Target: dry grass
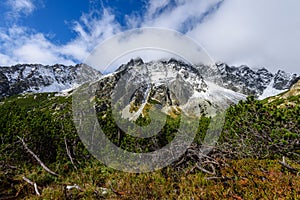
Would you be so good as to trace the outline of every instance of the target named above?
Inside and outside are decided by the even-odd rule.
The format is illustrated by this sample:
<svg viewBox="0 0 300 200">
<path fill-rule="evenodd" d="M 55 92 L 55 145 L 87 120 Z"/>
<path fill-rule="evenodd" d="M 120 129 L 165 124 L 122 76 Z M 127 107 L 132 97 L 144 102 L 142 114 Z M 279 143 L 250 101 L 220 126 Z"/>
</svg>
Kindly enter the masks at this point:
<svg viewBox="0 0 300 200">
<path fill-rule="evenodd" d="M 19 192 L 17 197 L 22 197 L 26 199 L 122 199 L 239 199 L 300 199 L 300 175 L 292 174 L 286 170 L 275 160 L 265 160 L 243 159 L 241 160 L 231 160 L 227 161 L 228 165 L 219 172 L 218 177 L 212 180 L 207 180 L 208 176 L 201 172 L 187 173 L 189 170 L 179 172 L 169 167 L 152 173 L 136 174 L 126 173 L 110 169 L 102 165 L 97 162 L 91 163 L 91 165 L 77 171 L 72 171 L 47 183 L 46 180 L 51 179 L 48 174 L 40 170 L 37 170 L 30 173 L 29 170 L 25 170 L 21 176 L 25 175 L 37 183 L 42 194 L 42 197 L 37 197 L 32 186 L 20 181 L 15 188 Z M 76 189 L 66 190 L 64 186 L 78 184 L 81 189 Z M 293 165 L 299 169 L 300 165 Z"/>
</svg>

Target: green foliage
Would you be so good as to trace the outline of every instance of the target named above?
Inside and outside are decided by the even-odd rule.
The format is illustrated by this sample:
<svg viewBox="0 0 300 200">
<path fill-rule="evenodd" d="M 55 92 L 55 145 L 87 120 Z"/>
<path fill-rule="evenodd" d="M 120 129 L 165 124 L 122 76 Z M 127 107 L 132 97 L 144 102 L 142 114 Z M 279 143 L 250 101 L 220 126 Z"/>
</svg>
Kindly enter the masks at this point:
<svg viewBox="0 0 300 200">
<path fill-rule="evenodd" d="M 300 112 L 300 108 L 299 104 L 293 105 L 287 105 L 284 107 L 278 107 L 283 101 L 276 101 L 269 104 L 256 100 L 250 96 L 247 100 L 229 108 L 227 112 L 226 119 L 222 135 L 219 142 L 223 148 L 232 149 L 234 146 L 234 152 L 237 157 L 249 157 L 263 158 L 267 157 L 274 158 L 285 156 L 299 160 L 299 148 L 297 148 L 297 140 L 299 143 L 300 128 L 299 130 Z"/>
<path fill-rule="evenodd" d="M 63 188 L 65 184 L 76 184 L 84 186 L 84 192 L 75 190 L 71 192 L 72 197 L 90 199 L 91 197 L 100 198 L 104 197 L 95 192 L 101 187 L 110 188 L 111 184 L 115 188 L 126 191 L 130 196 L 128 198 L 138 195 L 142 198 L 159 198 L 196 197 L 201 195 L 205 198 L 219 199 L 233 197 L 237 195 L 247 198 L 286 197 L 291 199 L 297 197 L 295 182 L 289 173 L 275 180 L 277 184 L 268 184 L 257 178 L 261 175 L 245 173 L 249 169 L 243 168 L 239 170 L 245 174 L 237 176 L 235 171 L 220 171 L 223 177 L 235 177 L 227 181 L 231 184 L 210 182 L 205 180 L 203 174 L 198 173 L 187 176 L 178 174 L 171 167 L 149 174 L 134 175 L 117 172 L 102 165 L 92 157 L 82 143 L 76 132 L 72 118 L 71 105 L 71 97 L 57 96 L 53 93 L 44 93 L 42 94 L 21 95 L 8 98 L 2 101 L 0 105 L 0 178 L 1 184 L 0 189 L 6 188 L 8 192 L 15 195 L 19 191 L 32 191 L 32 189 L 24 189 L 24 182 L 20 177 L 25 176 L 33 180 L 43 189 L 43 198 L 47 199 L 54 198 L 60 199 L 65 198 Z M 248 158 L 237 162 L 232 165 L 247 167 L 247 163 L 268 161 L 259 159 L 277 159 L 285 156 L 292 160 L 299 160 L 300 151 L 299 146 L 300 132 L 299 128 L 300 118 L 299 96 L 288 98 L 288 102 L 294 102 L 281 107 L 281 101 L 275 101 L 271 103 L 255 100 L 253 96 L 229 108 L 226 113 L 226 121 L 217 147 L 227 152 L 231 152 L 234 158 Z M 183 118 L 179 115 L 169 116 L 157 116 L 151 119 L 146 113 L 143 117 L 139 117 L 136 124 L 142 127 L 151 123 L 151 128 L 161 130 L 155 137 L 145 138 L 138 138 L 124 132 L 117 125 L 107 100 L 100 99 L 96 108 L 98 119 L 101 128 L 112 142 L 126 150 L 134 152 L 151 152 L 168 144 L 176 135 Z M 194 141 L 199 147 L 206 136 L 210 124 L 217 125 L 210 127 L 212 133 L 220 128 L 216 122 L 220 116 L 211 118 L 202 116 L 197 124 L 192 124 L 191 131 L 195 126 L 199 126 Z M 43 170 L 33 157 L 25 150 L 18 137 L 24 138 L 29 148 L 50 168 L 62 176 L 54 177 Z M 290 185 L 284 195 L 278 194 L 273 195 L 272 191 L 279 189 L 284 185 Z M 257 185 L 264 187 L 266 191 L 265 196 L 260 195 L 260 191 L 256 192 Z M 245 179 L 240 179 L 241 176 L 250 178 L 247 183 L 251 189 L 245 191 Z M 139 132 L 138 128 L 129 128 L 128 131 L 135 134 Z M 67 154 L 66 148 L 68 148 L 74 161 L 74 165 Z M 111 191 L 106 198 L 118 198 Z M 214 140 L 214 134 L 208 140 Z M 276 164 L 276 173 L 280 173 Z M 17 170 L 12 170 L 11 166 L 15 166 Z M 248 162 L 249 157 L 255 159 Z M 267 176 L 272 180 L 271 173 Z M 14 188 L 8 190 L 12 184 Z M 160 128 L 162 120 L 164 125 Z M 117 119 L 121 121 L 125 119 Z"/>
<path fill-rule="evenodd" d="M 25 141 L 31 150 L 37 154 L 46 164 L 61 163 L 65 163 L 69 161 L 66 151 L 65 140 L 72 154 L 75 155 L 78 161 L 86 159 L 88 154 L 80 140 L 77 134 L 72 120 L 71 105 L 71 98 L 61 97 L 55 97 L 54 94 L 49 94 L 44 93 L 32 95 L 18 96 L 7 99 L 4 104 L 0 106 L 0 130 L 1 144 L 0 152 L 1 154 L 0 161 L 15 165 L 29 160 L 33 160 L 31 155 L 27 153 L 18 137 L 24 138 Z"/>
</svg>

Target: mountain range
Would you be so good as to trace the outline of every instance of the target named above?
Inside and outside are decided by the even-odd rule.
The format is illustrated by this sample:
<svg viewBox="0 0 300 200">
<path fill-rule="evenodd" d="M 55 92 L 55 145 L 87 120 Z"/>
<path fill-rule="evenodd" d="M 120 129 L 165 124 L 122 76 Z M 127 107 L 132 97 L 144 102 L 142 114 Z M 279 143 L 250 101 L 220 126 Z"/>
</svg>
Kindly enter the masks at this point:
<svg viewBox="0 0 300 200">
<path fill-rule="evenodd" d="M 46 66 L 38 64 L 19 64 L 14 66 L 8 67 L 0 67 L 0 98 L 14 95 L 19 94 L 31 92 L 37 93 L 48 92 L 60 92 L 77 86 L 87 81 L 95 80 L 101 77 L 103 75 L 99 72 L 90 67 L 84 64 L 78 64 L 74 66 L 66 66 L 58 64 L 51 66 Z"/>
<path fill-rule="evenodd" d="M 104 76 L 98 71 L 84 64 L 78 64 L 74 66 L 66 66 L 58 64 L 51 66 L 46 66 L 38 64 L 18 64 L 18 65 L 7 67 L 0 67 L 0 97 L 5 97 L 23 93 L 32 92 L 36 93 L 45 92 L 59 92 L 73 88 L 87 81 L 92 81 L 100 79 L 109 75 Z M 239 98 L 243 95 L 247 96 L 252 95 L 260 99 L 276 95 L 287 90 L 295 83 L 299 80 L 299 75 L 288 73 L 281 70 L 275 73 L 270 72 L 265 68 L 253 69 L 245 65 L 237 67 L 228 65 L 224 63 L 216 63 L 219 77 L 222 81 L 219 86 L 226 89 L 226 91 Z M 173 89 L 179 86 L 180 81 L 186 83 L 186 88 L 180 92 L 186 92 L 180 96 L 192 95 L 191 90 L 200 93 L 208 89 L 209 90 L 207 83 L 201 78 L 209 75 L 208 70 L 209 66 L 200 65 L 192 66 L 176 59 L 153 61 L 146 63 L 140 58 L 130 60 L 127 64 L 121 65 L 118 70 L 110 75 L 124 74 L 125 69 L 133 71 L 133 66 L 139 66 L 143 65 L 145 70 L 143 75 L 145 78 L 145 73 L 150 73 L 154 82 L 168 82 L 173 78 L 177 79 L 178 84 L 172 85 Z M 162 84 L 155 89 L 161 89 Z M 142 71 L 136 70 L 140 73 Z M 136 74 L 140 76 L 143 74 Z"/>
<path fill-rule="evenodd" d="M 0 162 L 0 199 L 35 198 L 38 189 L 43 199 L 59 199 L 104 198 L 113 199 L 120 198 L 123 193 L 129 198 L 137 194 L 136 190 L 141 184 L 146 186 L 138 191 L 144 190 L 149 192 L 146 198 L 159 197 L 157 191 L 161 191 L 161 183 L 170 183 L 163 192 L 168 195 L 174 185 L 178 185 L 178 180 L 187 182 L 171 197 L 177 197 L 183 191 L 192 191 L 190 183 L 196 183 L 205 189 L 198 196 L 210 191 L 222 191 L 211 199 L 234 198 L 234 194 L 240 195 L 245 193 L 236 190 L 248 188 L 249 195 L 240 197 L 245 199 L 253 197 L 253 190 L 257 192 L 256 198 L 263 198 L 261 191 L 267 188 L 265 196 L 278 195 L 283 198 L 297 199 L 298 184 L 300 145 L 299 141 L 300 101 L 300 79 L 295 75 L 280 71 L 274 74 L 265 69 L 252 69 L 246 66 L 237 67 L 229 66 L 223 63 L 218 63 L 214 66 L 193 66 L 175 59 L 145 62 L 141 59 L 134 59 L 120 66 L 115 72 L 104 75 L 90 67 L 82 64 L 71 66 L 58 65 L 50 66 L 23 64 L 10 67 L 0 67 L 0 135 L 1 139 Z M 137 173 L 141 178 L 115 170 L 98 160 L 89 147 L 104 147 L 100 135 L 91 133 L 99 128 L 103 131 L 111 143 L 127 152 L 152 154 L 170 144 L 175 148 L 181 148 L 183 140 L 177 141 L 178 136 L 182 139 L 194 139 L 181 157 L 169 166 L 151 174 Z M 185 113 L 196 113 L 216 115 L 187 118 Z M 216 112 L 229 105 L 224 117 Z M 104 148 L 100 151 L 105 156 L 115 152 Z M 276 96 L 257 101 L 251 94 L 259 98 L 263 98 L 267 94 Z M 130 183 L 120 187 L 111 181 L 120 179 L 119 183 Z M 287 193 L 274 194 L 274 190 L 281 192 L 281 188 L 288 188 Z M 85 140 L 80 130 L 84 130 L 91 142 Z M 206 188 L 207 185 L 215 186 L 222 183 L 220 188 Z M 187 172 L 195 179 L 186 180 Z M 120 159 L 131 162 L 122 154 Z M 119 157 L 113 156 L 113 163 L 117 162 Z M 155 163 L 156 156 L 148 161 Z M 84 100 L 76 104 L 76 98 Z M 92 94 L 88 88 L 96 89 Z M 264 189 L 256 191 L 259 185 Z M 104 188 L 107 196 L 101 194 Z M 205 148 L 207 144 L 214 149 Z M 230 104 L 239 101 L 235 106 Z M 142 160 L 142 164 L 148 163 Z"/>
</svg>

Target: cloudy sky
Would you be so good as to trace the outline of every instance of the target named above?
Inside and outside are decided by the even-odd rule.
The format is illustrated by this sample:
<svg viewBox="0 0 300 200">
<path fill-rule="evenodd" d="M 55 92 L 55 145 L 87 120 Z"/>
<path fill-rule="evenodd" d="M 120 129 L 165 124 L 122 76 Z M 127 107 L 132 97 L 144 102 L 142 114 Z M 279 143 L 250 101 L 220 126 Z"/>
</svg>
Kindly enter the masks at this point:
<svg viewBox="0 0 300 200">
<path fill-rule="evenodd" d="M 246 64 L 252 67 L 264 67 L 274 72 L 280 69 L 300 74 L 300 1 L 295 0 L 176 0 L 71 0 L 1 0 L 0 5 L 0 66 L 6 66 L 21 63 L 30 63 L 53 64 L 57 63 L 68 64 L 80 63 L 84 61 L 95 47 L 106 39 L 116 34 L 133 28 L 146 27 L 156 27 L 173 29 L 187 35 L 203 46 L 215 61 L 225 62 L 231 65 L 239 65 Z"/>
</svg>

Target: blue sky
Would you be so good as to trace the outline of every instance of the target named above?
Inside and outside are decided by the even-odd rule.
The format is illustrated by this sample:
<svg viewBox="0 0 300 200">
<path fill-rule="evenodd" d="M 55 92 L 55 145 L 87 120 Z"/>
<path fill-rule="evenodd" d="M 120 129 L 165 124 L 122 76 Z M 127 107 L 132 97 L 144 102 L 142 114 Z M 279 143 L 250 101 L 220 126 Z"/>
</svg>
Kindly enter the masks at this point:
<svg viewBox="0 0 300 200">
<path fill-rule="evenodd" d="M 72 23 L 80 18 L 82 14 L 92 12 L 97 10 L 101 13 L 103 11 L 103 7 L 107 8 L 113 12 L 117 21 L 123 26 L 125 27 L 126 23 L 123 16 L 141 12 L 145 9 L 145 2 L 132 0 L 127 1 L 123 0 L 106 1 L 72 0 L 48 0 L 40 1 L 37 0 L 33 1 L 23 1 L 26 2 L 31 2 L 34 7 L 33 11 L 27 15 L 24 7 L 24 12 L 21 11 L 17 20 L 9 14 L 12 10 L 10 3 L 14 1 L 8 1 L 0 3 L 0 13 L 2 13 L 1 18 L 7 19 L 1 21 L 0 24 L 3 27 L 11 25 L 15 22 L 20 25 L 36 30 L 34 31 L 45 33 L 51 35 L 53 42 L 61 43 L 65 43 L 76 36 L 76 33 L 72 29 Z"/>
<path fill-rule="evenodd" d="M 274 72 L 281 68 L 290 72 L 300 73 L 300 55 L 300 15 L 298 11 L 300 2 L 296 0 L 267 0 L 263 1 L 257 0 L 126 0 L 68 0 L 1 0 L 0 5 L 0 65 L 5 66 L 20 63 L 30 63 L 53 64 L 57 63 L 72 64 L 83 62 L 92 50 L 100 43 L 113 35 L 129 29 L 143 27 L 159 27 L 177 30 L 189 36 L 202 45 L 214 60 L 236 65 L 246 64 L 255 67 L 265 67 Z"/>
</svg>

